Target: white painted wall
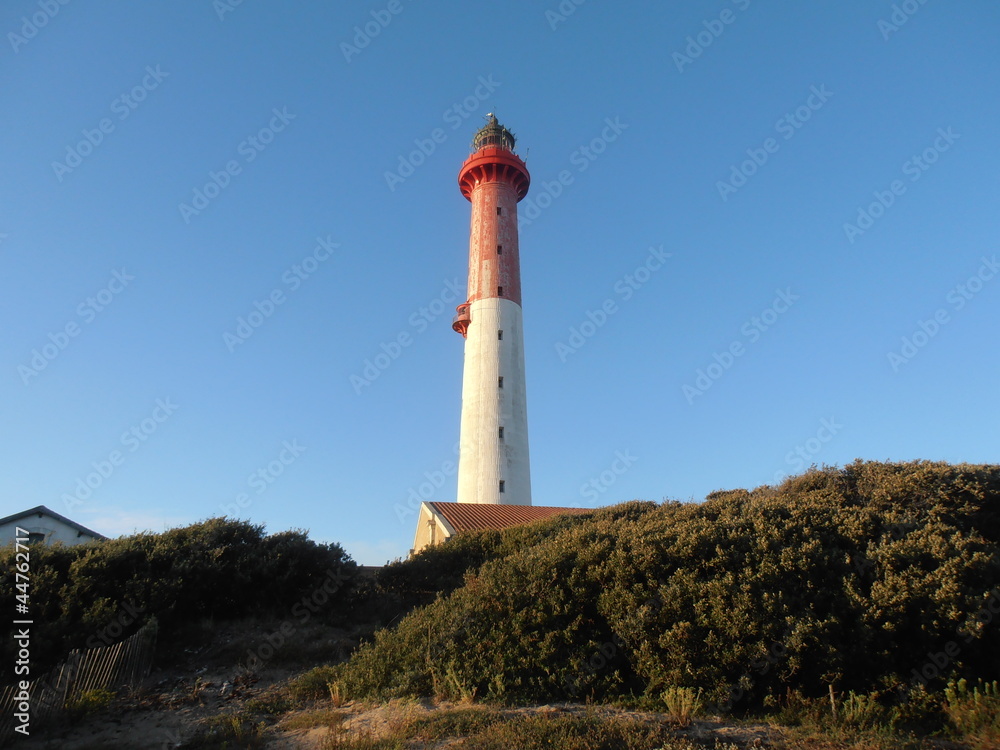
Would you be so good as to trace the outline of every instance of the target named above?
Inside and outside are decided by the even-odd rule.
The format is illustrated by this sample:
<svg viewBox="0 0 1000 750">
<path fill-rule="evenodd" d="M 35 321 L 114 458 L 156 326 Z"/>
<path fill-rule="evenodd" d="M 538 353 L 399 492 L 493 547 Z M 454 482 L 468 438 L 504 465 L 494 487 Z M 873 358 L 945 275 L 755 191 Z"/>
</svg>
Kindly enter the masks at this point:
<svg viewBox="0 0 1000 750">
<path fill-rule="evenodd" d="M 453 535 L 453 531 L 446 521 L 431 510 L 427 502 L 423 502 L 420 507 L 414 541 L 410 554 L 416 554 L 426 547 L 437 544 L 441 544 Z"/>
<path fill-rule="evenodd" d="M 531 505 L 522 312 L 519 305 L 507 299 L 490 298 L 474 301 L 470 308 L 471 320 L 465 345 L 459 468 L 457 502 Z M 505 481 L 505 493 L 499 493 L 499 480 Z M 503 375 L 504 387 L 498 388 L 498 378 Z M 504 439 L 498 438 L 501 424 L 504 428 Z M 503 330 L 503 340 L 498 340 L 497 330 Z"/>
<path fill-rule="evenodd" d="M 32 532 L 38 532 L 46 534 L 45 544 L 52 544 L 59 542 L 69 546 L 91 541 L 96 538 L 85 534 L 81 536 L 77 529 L 47 515 L 40 518 L 36 513 L 16 521 L 0 525 L 0 546 L 14 543 L 17 527 Z"/>
</svg>

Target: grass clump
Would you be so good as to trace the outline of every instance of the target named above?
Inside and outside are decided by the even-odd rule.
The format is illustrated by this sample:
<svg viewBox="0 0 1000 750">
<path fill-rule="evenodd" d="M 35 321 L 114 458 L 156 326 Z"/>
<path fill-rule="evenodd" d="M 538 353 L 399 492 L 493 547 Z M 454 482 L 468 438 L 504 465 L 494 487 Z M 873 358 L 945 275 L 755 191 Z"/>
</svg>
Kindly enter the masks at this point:
<svg viewBox="0 0 1000 750">
<path fill-rule="evenodd" d="M 339 669 L 333 666 L 325 665 L 311 669 L 292 680 L 288 687 L 289 695 L 296 700 L 313 700 L 331 697 L 331 685 L 336 682 Z"/>
<path fill-rule="evenodd" d="M 396 738 L 379 738 L 370 733 L 359 736 L 349 736 L 340 731 L 332 730 L 330 734 L 321 740 L 320 750 L 406 750 L 407 745 L 404 740 Z"/>
<path fill-rule="evenodd" d="M 283 729 L 293 730 L 308 729 L 325 726 L 334 729 L 340 727 L 345 718 L 343 713 L 328 709 L 315 709 L 292 714 L 281 720 L 280 725 Z"/>
<path fill-rule="evenodd" d="M 457 750 L 537 750 L 561 747 L 566 750 L 687 750 L 697 747 L 685 740 L 675 738 L 669 728 L 654 723 L 621 717 L 600 717 L 593 715 L 557 714 L 515 715 L 499 720 L 492 720 L 477 731 L 471 727 L 463 726 L 464 732 L 452 736 L 463 738 L 448 746 Z M 736 750 L 736 746 L 723 746 L 728 750 Z"/>
<path fill-rule="evenodd" d="M 66 706 L 69 717 L 74 720 L 78 720 L 90 715 L 98 713 L 108 708 L 116 697 L 113 691 L 105 689 L 95 689 L 83 692 Z"/>
<path fill-rule="evenodd" d="M 703 707 L 701 688 L 696 691 L 690 688 L 671 686 L 662 692 L 662 698 L 671 722 L 680 727 L 686 727 L 690 725 L 693 718 L 699 715 Z"/>
<path fill-rule="evenodd" d="M 294 704 L 290 697 L 285 692 L 277 690 L 270 690 L 257 697 L 247 700 L 243 706 L 244 711 L 252 714 L 270 717 L 282 715 L 293 708 Z"/>
<path fill-rule="evenodd" d="M 977 746 L 988 747 L 1000 747 L 1000 685 L 997 681 L 989 682 L 980 681 L 971 687 L 964 678 L 950 683 L 944 691 L 945 699 L 944 711 L 959 736 L 970 738 Z"/>
<path fill-rule="evenodd" d="M 887 711 L 881 706 L 874 696 L 867 694 L 858 694 L 851 691 L 839 704 L 835 718 L 843 726 L 861 730 L 870 730 L 885 726 L 888 715 Z"/>
<path fill-rule="evenodd" d="M 506 716 L 502 710 L 485 708 L 466 708 L 435 712 L 427 716 L 416 719 L 410 727 L 413 736 L 425 740 L 438 740 L 469 735 L 478 735 L 486 732 L 504 721 Z"/>
<path fill-rule="evenodd" d="M 221 714 L 202 721 L 202 725 L 192 737 L 180 746 L 181 750 L 233 750 L 238 747 L 242 750 L 257 750 L 265 747 L 267 725 L 263 722 L 256 722 L 245 712 Z"/>
</svg>

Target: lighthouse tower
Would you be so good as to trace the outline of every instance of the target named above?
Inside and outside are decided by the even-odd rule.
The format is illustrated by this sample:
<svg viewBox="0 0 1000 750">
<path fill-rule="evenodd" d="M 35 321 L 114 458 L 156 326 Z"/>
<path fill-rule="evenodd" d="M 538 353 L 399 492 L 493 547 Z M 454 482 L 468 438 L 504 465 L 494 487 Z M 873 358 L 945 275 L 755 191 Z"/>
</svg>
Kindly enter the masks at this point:
<svg viewBox="0 0 1000 750">
<path fill-rule="evenodd" d="M 517 214 L 517 203 L 527 195 L 530 179 L 525 163 L 514 153 L 515 136 L 490 113 L 486 125 L 475 134 L 472 154 L 463 164 L 459 174 L 459 187 L 472 206 L 469 258 L 468 300 L 459 306 L 452 327 L 465 338 L 465 347 L 457 501 L 463 503 L 531 505 L 530 478 Z"/>
</svg>

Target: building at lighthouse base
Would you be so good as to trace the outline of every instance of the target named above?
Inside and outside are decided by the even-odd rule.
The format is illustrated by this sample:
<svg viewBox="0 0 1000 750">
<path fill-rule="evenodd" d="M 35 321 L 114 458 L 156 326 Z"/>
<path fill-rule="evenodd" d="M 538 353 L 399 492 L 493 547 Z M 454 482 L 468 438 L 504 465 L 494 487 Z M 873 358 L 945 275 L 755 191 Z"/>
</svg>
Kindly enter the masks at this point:
<svg viewBox="0 0 1000 750">
<path fill-rule="evenodd" d="M 425 502 L 421 504 L 411 556 L 430 546 L 443 543 L 457 534 L 483 530 L 498 530 L 535 522 L 562 514 L 589 514 L 593 509 L 567 507 L 461 503 L 451 502 Z"/>
</svg>

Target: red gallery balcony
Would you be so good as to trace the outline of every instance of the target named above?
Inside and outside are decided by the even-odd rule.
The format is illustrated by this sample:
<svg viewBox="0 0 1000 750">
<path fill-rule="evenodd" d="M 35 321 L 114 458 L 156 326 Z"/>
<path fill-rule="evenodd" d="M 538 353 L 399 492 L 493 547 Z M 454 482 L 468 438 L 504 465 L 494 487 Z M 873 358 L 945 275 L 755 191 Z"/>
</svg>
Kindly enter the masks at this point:
<svg viewBox="0 0 1000 750">
<path fill-rule="evenodd" d="M 457 313 L 453 319 L 452 328 L 459 333 L 465 338 L 467 335 L 467 331 L 471 320 L 469 303 L 466 302 L 456 307 Z"/>
</svg>

